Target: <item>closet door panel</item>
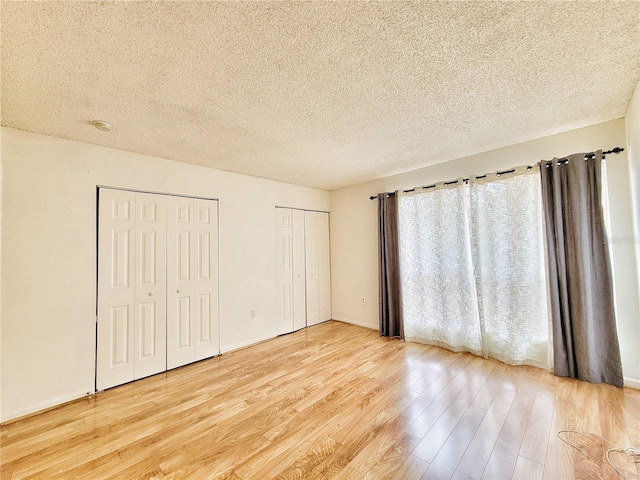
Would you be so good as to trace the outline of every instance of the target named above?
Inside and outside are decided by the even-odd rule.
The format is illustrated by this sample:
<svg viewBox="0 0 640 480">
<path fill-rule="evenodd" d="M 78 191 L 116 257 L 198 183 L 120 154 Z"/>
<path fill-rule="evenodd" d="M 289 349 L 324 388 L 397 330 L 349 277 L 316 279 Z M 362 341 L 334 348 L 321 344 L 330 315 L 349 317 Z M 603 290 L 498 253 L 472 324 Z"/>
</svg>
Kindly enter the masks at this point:
<svg viewBox="0 0 640 480">
<path fill-rule="evenodd" d="M 330 281 L 330 254 L 329 231 L 329 214 L 321 211 L 318 215 L 318 272 L 319 304 L 319 318 L 320 322 L 326 321 L 331 319 L 331 304 Z"/>
<path fill-rule="evenodd" d="M 134 379 L 142 378 L 166 370 L 166 215 L 165 196 L 152 194 L 136 193 L 136 251 L 135 286 L 135 356 Z"/>
<path fill-rule="evenodd" d="M 194 274 L 195 256 L 194 217 L 193 199 L 178 197 L 167 197 L 167 254 L 166 258 L 167 280 L 167 370 L 193 362 L 195 358 L 195 322 L 193 314 L 194 296 Z"/>
<path fill-rule="evenodd" d="M 100 254 L 98 258 L 98 314 L 97 323 L 96 384 L 98 391 L 134 380 L 134 353 L 135 343 L 134 310 L 135 290 L 134 286 L 135 230 L 135 218 L 136 202 L 134 193 L 108 189 L 99 189 L 98 247 Z"/>
<path fill-rule="evenodd" d="M 294 330 L 294 314 L 293 261 L 294 252 L 293 241 L 293 214 L 292 209 L 276 208 L 276 232 L 277 306 L 277 317 L 276 326 L 278 335 L 289 333 Z"/>
<path fill-rule="evenodd" d="M 306 302 L 307 326 L 311 326 L 320 323 L 319 300 L 318 257 L 318 216 L 317 212 L 313 212 L 305 211 L 305 249 L 306 271 Z"/>
<path fill-rule="evenodd" d="M 99 391 L 218 354 L 219 350 L 218 285 L 218 212 L 217 201 L 100 188 L 99 196 L 97 367 L 96 385 Z"/>
<path fill-rule="evenodd" d="M 194 273 L 193 283 L 194 351 L 194 360 L 200 360 L 219 354 L 218 286 L 218 201 L 194 199 L 193 239 L 195 243 L 192 247 L 193 254 L 191 259 L 194 263 L 192 269 Z"/>
<path fill-rule="evenodd" d="M 293 285 L 293 329 L 296 331 L 306 326 L 306 277 L 305 254 L 305 215 L 303 210 L 293 210 L 292 215 L 293 227 L 292 231 Z"/>
</svg>

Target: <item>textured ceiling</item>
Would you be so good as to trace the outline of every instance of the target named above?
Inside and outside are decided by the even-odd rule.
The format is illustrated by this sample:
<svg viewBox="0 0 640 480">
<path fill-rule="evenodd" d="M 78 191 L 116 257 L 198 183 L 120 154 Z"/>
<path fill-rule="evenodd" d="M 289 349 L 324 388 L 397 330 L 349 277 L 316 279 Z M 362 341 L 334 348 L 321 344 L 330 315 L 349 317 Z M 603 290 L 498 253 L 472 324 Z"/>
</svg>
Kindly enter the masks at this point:
<svg viewBox="0 0 640 480">
<path fill-rule="evenodd" d="M 2 122 L 4 126 L 302 185 L 332 189 L 624 116 L 640 73 L 640 2 L 248 2 L 2 2 Z M 98 131 L 87 122 L 101 118 L 116 125 L 110 133 Z"/>
</svg>

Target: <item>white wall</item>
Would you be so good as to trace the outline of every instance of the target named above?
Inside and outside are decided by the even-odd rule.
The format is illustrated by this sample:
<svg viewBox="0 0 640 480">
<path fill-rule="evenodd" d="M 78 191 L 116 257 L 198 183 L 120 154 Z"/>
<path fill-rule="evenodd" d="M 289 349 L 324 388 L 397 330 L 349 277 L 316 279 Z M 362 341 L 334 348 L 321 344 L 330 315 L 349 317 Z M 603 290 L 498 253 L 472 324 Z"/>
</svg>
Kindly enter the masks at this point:
<svg viewBox="0 0 640 480">
<path fill-rule="evenodd" d="M 332 318 L 378 329 L 377 201 L 369 200 L 370 196 L 380 192 L 411 188 L 436 182 L 501 170 L 573 153 L 625 145 L 625 128 L 623 118 L 613 121 L 471 156 L 331 192 Z M 616 301 L 624 373 L 628 384 L 640 383 L 640 362 L 637 354 L 638 336 L 640 332 L 637 279 L 633 250 L 624 241 L 614 241 L 611 246 L 614 260 Z M 630 193 L 626 152 L 607 158 L 610 193 L 612 230 L 609 234 L 616 239 L 627 237 L 632 223 Z M 366 304 L 360 303 L 363 296 Z"/>
<path fill-rule="evenodd" d="M 2 139 L 3 183 L 1 273 L 2 316 L 0 320 L 1 366 L 0 422 L 94 392 L 96 271 L 96 186 L 100 185 L 213 198 L 219 199 L 220 223 L 220 300 L 221 348 L 223 352 L 276 336 L 275 269 L 275 205 L 329 211 L 329 192 L 290 185 L 132 153 L 3 128 Z M 256 318 L 249 318 L 249 310 L 255 310 Z"/>
<path fill-rule="evenodd" d="M 640 275 L 640 82 L 638 82 L 625 119 L 627 144 L 627 156 L 629 160 L 629 174 L 631 186 L 634 220 L 634 228 L 632 242 L 635 245 L 637 270 Z M 640 364 L 640 348 L 636 348 L 636 355 Z M 638 336 L 636 345 L 640 345 L 640 336 Z M 639 276 L 638 283 L 640 288 L 640 278 Z M 640 297 L 640 289 L 639 290 L 638 293 Z"/>
</svg>

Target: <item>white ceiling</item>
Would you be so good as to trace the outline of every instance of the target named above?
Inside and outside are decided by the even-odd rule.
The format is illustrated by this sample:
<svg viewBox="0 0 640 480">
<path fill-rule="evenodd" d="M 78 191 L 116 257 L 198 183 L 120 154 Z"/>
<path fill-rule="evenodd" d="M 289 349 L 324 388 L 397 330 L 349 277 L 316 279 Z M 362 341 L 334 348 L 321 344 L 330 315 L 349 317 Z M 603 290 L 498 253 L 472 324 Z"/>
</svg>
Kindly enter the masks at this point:
<svg viewBox="0 0 640 480">
<path fill-rule="evenodd" d="M 345 2 L 63 2 L 2 2 L 2 124 L 11 127 L 240 173 L 329 190 L 436 163 L 624 116 L 640 73 L 640 1 L 619 2 Z M 101 118 L 116 125 L 110 133 L 98 131 L 87 122 Z"/>
</svg>

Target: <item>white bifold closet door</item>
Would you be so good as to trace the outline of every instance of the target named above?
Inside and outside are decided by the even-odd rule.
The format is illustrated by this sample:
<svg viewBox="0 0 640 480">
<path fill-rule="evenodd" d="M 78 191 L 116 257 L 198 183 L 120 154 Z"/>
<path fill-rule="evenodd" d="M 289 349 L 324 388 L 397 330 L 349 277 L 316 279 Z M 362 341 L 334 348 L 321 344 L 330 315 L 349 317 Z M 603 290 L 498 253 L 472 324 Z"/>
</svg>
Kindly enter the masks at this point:
<svg viewBox="0 0 640 480">
<path fill-rule="evenodd" d="M 167 368 L 171 369 L 219 354 L 218 323 L 218 265 L 217 202 L 187 198 L 176 198 L 169 207 L 167 213 Z"/>
<path fill-rule="evenodd" d="M 97 354 L 96 387 L 101 390 L 161 372 L 191 362 L 219 354 L 218 327 L 218 258 L 217 201 L 101 188 L 99 193 Z"/>
<path fill-rule="evenodd" d="M 304 237 L 305 220 L 304 211 L 300 210 L 292 210 L 293 230 L 293 239 L 292 243 L 293 247 L 293 322 L 293 332 L 306 327 L 306 276 L 305 253 L 305 235 Z"/>
<path fill-rule="evenodd" d="M 317 244 L 318 248 L 318 277 L 319 299 L 319 313 L 320 321 L 323 322 L 331 319 L 331 301 L 330 272 L 330 249 L 329 226 L 329 214 L 325 212 L 317 212 L 317 218 L 318 226 L 317 230 L 318 240 Z"/>
<path fill-rule="evenodd" d="M 318 226 L 318 216 L 317 212 L 305 211 L 305 252 L 307 279 L 306 284 L 307 308 L 306 307 L 307 326 L 315 325 L 321 322 L 320 317 L 320 306 L 319 269 Z"/>
<path fill-rule="evenodd" d="M 99 199 L 99 256 L 97 350 L 97 388 L 100 390 L 158 373 L 166 369 L 166 286 L 165 255 L 166 243 L 165 200 L 163 196 L 107 189 L 101 189 Z"/>
<path fill-rule="evenodd" d="M 319 212 L 305 211 L 305 251 L 307 280 L 306 284 L 307 306 L 307 327 L 331 319 L 330 290 L 330 261 L 329 238 L 329 217 L 327 212 Z"/>
<path fill-rule="evenodd" d="M 304 211 L 298 210 L 276 208 L 277 242 L 276 252 L 278 297 L 277 302 L 277 334 L 279 335 L 296 331 L 306 326 L 305 258 L 304 227 Z"/>
<path fill-rule="evenodd" d="M 276 208 L 276 254 L 277 276 L 277 335 L 286 334 L 308 326 L 318 324 L 331 318 L 330 297 L 329 230 L 328 212 L 314 212 L 284 208 Z"/>
</svg>

